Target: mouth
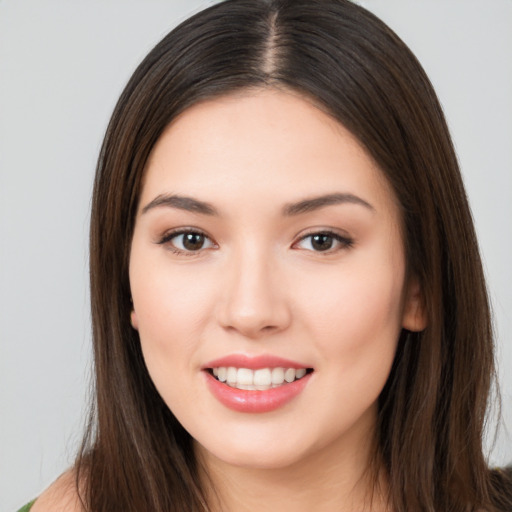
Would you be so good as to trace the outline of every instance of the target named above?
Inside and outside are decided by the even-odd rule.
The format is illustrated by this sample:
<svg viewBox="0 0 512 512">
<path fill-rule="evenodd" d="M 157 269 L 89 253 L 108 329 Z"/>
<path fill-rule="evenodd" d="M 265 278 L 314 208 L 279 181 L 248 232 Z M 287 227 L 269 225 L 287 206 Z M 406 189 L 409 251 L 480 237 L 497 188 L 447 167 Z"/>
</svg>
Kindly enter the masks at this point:
<svg viewBox="0 0 512 512">
<path fill-rule="evenodd" d="M 312 374 L 314 369 L 306 364 L 268 354 L 253 355 L 239 354 L 231 354 L 209 362 L 202 367 L 209 390 L 218 401 L 228 408 L 236 412 L 247 413 L 266 413 L 275 411 L 298 399 L 311 381 Z"/>
<path fill-rule="evenodd" d="M 229 366 L 220 366 L 205 369 L 210 375 L 218 381 L 230 387 L 241 390 L 258 391 L 264 391 L 285 386 L 303 378 L 307 375 L 313 372 L 313 368 L 300 368 L 270 367 L 255 369 Z"/>
</svg>

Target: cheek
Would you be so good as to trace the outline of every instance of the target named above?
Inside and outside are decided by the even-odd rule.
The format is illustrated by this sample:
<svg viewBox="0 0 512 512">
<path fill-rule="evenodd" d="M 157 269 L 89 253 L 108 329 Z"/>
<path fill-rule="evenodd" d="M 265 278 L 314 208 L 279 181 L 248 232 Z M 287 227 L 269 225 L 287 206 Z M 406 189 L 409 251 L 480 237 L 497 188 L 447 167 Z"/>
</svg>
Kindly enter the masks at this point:
<svg viewBox="0 0 512 512">
<path fill-rule="evenodd" d="M 172 269 L 169 264 L 154 262 L 146 266 L 140 266 L 138 261 L 134 259 L 130 276 L 131 287 L 143 354 L 152 377 L 156 381 L 158 375 L 166 373 L 168 378 L 170 368 L 177 370 L 185 370 L 194 364 L 193 353 L 201 339 L 205 323 L 208 319 L 210 308 L 209 295 L 201 278 L 181 269 Z M 138 268 L 143 268 L 144 272 L 138 272 Z"/>
<path fill-rule="evenodd" d="M 384 367 L 389 366 L 394 356 L 397 342 L 401 329 L 403 271 L 401 266 L 388 266 L 384 268 L 375 265 L 358 268 L 352 268 L 350 272 L 340 273 L 340 279 L 325 280 L 325 286 L 318 288 L 304 299 L 303 304 L 309 324 L 306 328 L 314 332 L 311 337 L 316 341 L 318 351 L 337 359 L 341 371 L 353 373 L 360 368 L 370 367 L 379 368 L 380 361 Z"/>
<path fill-rule="evenodd" d="M 139 327 L 138 329 L 143 357 L 151 379 L 163 400 L 174 413 L 182 419 L 186 419 L 191 405 L 196 400 L 192 386 L 186 379 L 178 377 L 197 373 L 198 362 L 196 358 L 197 349 L 203 337 L 203 329 L 208 307 L 204 286 L 199 286 L 199 281 L 183 272 L 170 273 L 168 267 L 164 265 L 159 269 L 157 265 L 153 265 L 150 270 L 138 276 L 135 271 L 131 277 L 132 294 Z"/>
<path fill-rule="evenodd" d="M 178 266 L 169 264 L 164 256 L 160 258 L 155 258 L 146 265 L 141 264 L 135 257 L 131 263 L 130 282 L 135 308 L 141 331 L 150 331 L 166 333 L 167 329 L 182 330 L 188 331 L 199 323 L 209 300 L 204 278 L 201 274 Z"/>
<path fill-rule="evenodd" d="M 336 435 L 337 429 L 349 429 L 356 419 L 365 417 L 366 413 L 373 414 L 376 410 L 376 402 L 388 378 L 395 355 L 397 343 L 401 329 L 401 287 L 397 286 L 392 276 L 388 274 L 366 272 L 366 275 L 358 274 L 348 276 L 337 286 L 329 286 L 323 294 L 317 294 L 309 304 L 314 304 L 314 309 L 309 310 L 309 320 L 310 338 L 315 340 L 315 348 L 320 360 L 318 376 L 330 391 L 331 397 L 326 399 L 323 407 L 333 415 L 332 428 L 332 436 Z M 338 405 L 333 409 L 333 402 Z"/>
</svg>

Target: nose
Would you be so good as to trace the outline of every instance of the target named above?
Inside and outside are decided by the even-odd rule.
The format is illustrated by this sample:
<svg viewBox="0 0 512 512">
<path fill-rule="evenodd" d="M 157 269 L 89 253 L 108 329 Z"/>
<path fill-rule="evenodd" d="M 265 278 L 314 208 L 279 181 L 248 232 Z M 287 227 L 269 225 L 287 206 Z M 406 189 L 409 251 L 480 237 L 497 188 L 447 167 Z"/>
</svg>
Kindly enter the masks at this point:
<svg viewBox="0 0 512 512">
<path fill-rule="evenodd" d="M 228 268 L 223 281 L 221 297 L 217 309 L 219 323 L 224 329 L 237 332 L 247 338 L 258 339 L 270 334 L 282 331 L 289 326 L 291 319 L 290 305 L 286 297 L 285 280 L 277 265 L 268 255 L 249 250 L 244 254 L 237 253 L 227 264 Z"/>
</svg>

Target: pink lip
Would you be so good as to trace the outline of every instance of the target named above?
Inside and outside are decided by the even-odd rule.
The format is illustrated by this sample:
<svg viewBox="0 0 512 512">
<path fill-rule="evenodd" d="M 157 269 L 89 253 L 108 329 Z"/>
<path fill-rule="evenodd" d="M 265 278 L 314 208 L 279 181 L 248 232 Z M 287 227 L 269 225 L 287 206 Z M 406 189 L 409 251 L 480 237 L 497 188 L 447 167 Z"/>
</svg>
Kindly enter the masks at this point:
<svg viewBox="0 0 512 512">
<path fill-rule="evenodd" d="M 232 410 L 245 413 L 263 413 L 273 411 L 283 406 L 291 401 L 301 393 L 311 378 L 312 374 L 307 374 L 303 377 L 291 383 L 287 383 L 275 388 L 262 391 L 242 390 L 230 387 L 226 384 L 219 381 L 209 373 L 205 371 L 204 373 L 210 390 L 220 403 Z"/>
<path fill-rule="evenodd" d="M 208 387 L 217 400 L 230 409 L 238 412 L 251 413 L 264 413 L 278 409 L 291 401 L 300 394 L 309 381 L 311 374 L 307 374 L 303 377 L 291 383 L 285 383 L 279 387 L 266 390 L 242 390 L 231 387 L 219 381 L 207 370 L 220 367 L 232 367 L 253 369 L 282 367 L 298 369 L 303 368 L 310 368 L 306 365 L 268 354 L 256 356 L 250 356 L 242 354 L 233 354 L 209 362 L 202 366 Z"/>
<path fill-rule="evenodd" d="M 212 361 L 202 366 L 202 369 L 225 367 L 231 367 L 253 369 L 282 367 L 283 368 L 292 368 L 297 369 L 304 368 L 308 368 L 308 366 L 297 362 L 285 359 L 268 354 L 255 356 L 251 356 L 240 354 L 233 354 Z"/>
</svg>

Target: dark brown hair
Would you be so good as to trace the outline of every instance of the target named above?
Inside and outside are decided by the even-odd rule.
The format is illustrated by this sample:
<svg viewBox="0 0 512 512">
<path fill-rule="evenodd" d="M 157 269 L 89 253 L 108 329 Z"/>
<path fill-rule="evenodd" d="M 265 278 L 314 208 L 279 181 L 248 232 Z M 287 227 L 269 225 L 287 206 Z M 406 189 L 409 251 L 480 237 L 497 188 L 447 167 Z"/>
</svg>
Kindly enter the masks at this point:
<svg viewBox="0 0 512 512">
<path fill-rule="evenodd" d="M 206 99 L 249 88 L 282 88 L 299 92 L 335 118 L 355 135 L 390 181 L 402 208 L 408 268 L 421 283 L 429 325 L 422 333 L 402 332 L 392 371 L 379 400 L 378 452 L 388 476 L 390 505 L 396 512 L 511 510 L 512 496 L 506 494 L 506 474 L 488 471 L 482 449 L 482 437 L 493 370 L 493 343 L 487 294 L 471 216 L 452 143 L 439 102 L 420 64 L 401 40 L 374 15 L 346 0 L 229 0 L 202 11 L 177 27 L 150 52 L 131 77 L 113 113 L 99 158 L 93 196 L 90 241 L 91 294 L 95 363 L 95 401 L 81 454 L 77 462 L 77 479 L 85 484 L 84 502 L 90 511 L 190 511 L 209 510 L 199 483 L 191 439 L 156 391 L 144 364 L 137 332 L 130 325 L 129 250 L 145 164 L 151 149 L 168 124 L 189 106 Z"/>
</svg>

